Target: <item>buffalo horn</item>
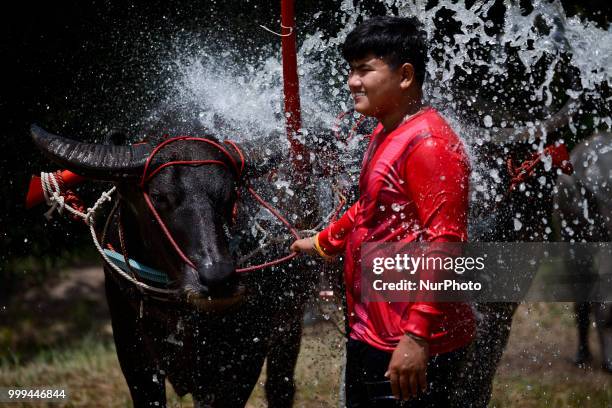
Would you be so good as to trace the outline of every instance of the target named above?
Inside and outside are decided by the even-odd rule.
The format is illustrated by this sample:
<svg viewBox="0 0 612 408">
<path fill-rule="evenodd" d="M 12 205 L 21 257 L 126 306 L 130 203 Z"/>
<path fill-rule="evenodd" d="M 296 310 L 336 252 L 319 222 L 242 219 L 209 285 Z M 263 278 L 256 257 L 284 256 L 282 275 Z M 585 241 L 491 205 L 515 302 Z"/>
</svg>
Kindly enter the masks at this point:
<svg viewBox="0 0 612 408">
<path fill-rule="evenodd" d="M 31 125 L 31 134 L 34 142 L 38 148 L 42 150 L 44 154 L 57 164 L 77 174 L 90 178 L 110 181 L 119 179 L 136 177 L 141 174 L 147 158 L 152 151 L 152 147 L 148 144 L 141 144 L 129 146 L 120 146 L 84 143 L 52 134 L 36 125 Z"/>
</svg>

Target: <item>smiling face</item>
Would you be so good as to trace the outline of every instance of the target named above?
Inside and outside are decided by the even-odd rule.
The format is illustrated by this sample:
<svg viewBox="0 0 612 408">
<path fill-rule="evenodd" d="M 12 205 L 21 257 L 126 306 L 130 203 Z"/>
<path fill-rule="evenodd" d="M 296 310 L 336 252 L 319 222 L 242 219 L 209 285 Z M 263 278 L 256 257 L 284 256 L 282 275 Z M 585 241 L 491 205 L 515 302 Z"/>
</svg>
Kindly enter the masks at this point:
<svg viewBox="0 0 612 408">
<path fill-rule="evenodd" d="M 395 109 L 399 106 L 402 100 L 402 90 L 401 85 L 402 77 L 401 68 L 394 69 L 385 62 L 384 60 L 373 55 L 369 55 L 361 59 L 351 62 L 348 84 L 355 103 L 355 110 L 367 116 L 375 117 L 379 119 Z"/>
<path fill-rule="evenodd" d="M 363 115 L 377 118 L 384 125 L 393 124 L 412 111 L 420 102 L 419 88 L 415 81 L 414 69 L 411 64 L 405 63 L 395 68 L 390 65 L 383 59 L 372 54 L 365 57 L 351 62 L 348 83 L 355 105 L 355 110 Z"/>
</svg>

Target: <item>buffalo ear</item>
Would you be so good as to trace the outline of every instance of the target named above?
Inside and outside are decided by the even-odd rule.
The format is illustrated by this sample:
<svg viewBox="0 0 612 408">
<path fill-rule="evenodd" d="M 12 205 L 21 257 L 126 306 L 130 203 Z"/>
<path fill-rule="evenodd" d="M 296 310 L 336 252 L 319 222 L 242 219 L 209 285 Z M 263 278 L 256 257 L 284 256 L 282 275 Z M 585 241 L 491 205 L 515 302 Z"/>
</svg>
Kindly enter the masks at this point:
<svg viewBox="0 0 612 408">
<path fill-rule="evenodd" d="M 289 153 L 284 143 L 279 143 L 279 140 L 275 138 L 259 138 L 261 139 L 250 140 L 242 142 L 238 145 L 245 157 L 245 169 L 243 173 L 243 179 L 258 178 L 279 167 L 283 161 L 288 159 Z M 240 159 L 238 159 L 237 163 L 240 163 Z"/>
<path fill-rule="evenodd" d="M 32 125 L 30 130 L 32 138 L 36 146 L 51 160 L 60 166 L 84 177 L 101 180 L 114 181 L 139 177 L 142 173 L 147 159 L 153 148 L 148 144 L 140 144 L 129 146 L 119 146 L 99 144 L 84 143 L 49 133 L 37 125 Z"/>
<path fill-rule="evenodd" d="M 128 139 L 127 132 L 122 129 L 111 129 L 105 134 L 104 139 L 104 144 L 108 145 L 112 145 L 119 146 L 128 144 Z"/>
</svg>

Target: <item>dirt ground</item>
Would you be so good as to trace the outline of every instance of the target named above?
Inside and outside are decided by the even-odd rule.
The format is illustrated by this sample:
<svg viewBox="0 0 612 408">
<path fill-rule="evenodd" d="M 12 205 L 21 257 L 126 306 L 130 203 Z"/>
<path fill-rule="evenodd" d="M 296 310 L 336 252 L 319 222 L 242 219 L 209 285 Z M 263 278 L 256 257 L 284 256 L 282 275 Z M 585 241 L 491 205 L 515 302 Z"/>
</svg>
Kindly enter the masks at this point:
<svg viewBox="0 0 612 408">
<path fill-rule="evenodd" d="M 73 392 L 71 401 L 59 406 L 130 406 L 130 399 L 114 353 L 104 295 L 102 270 L 98 267 L 80 267 L 62 272 L 61 278 L 43 290 L 31 290 L 19 299 L 15 299 L 0 313 L 0 387 L 20 385 L 66 384 Z M 577 346 L 571 303 L 533 303 L 521 305 L 516 313 L 509 344 L 498 370 L 491 407 L 597 407 L 612 406 L 612 376 L 598 369 L 599 349 L 594 329 L 590 340 L 595 357 L 593 366 L 585 369 L 576 367 L 570 362 Z M 323 304 L 324 316 L 317 308 L 318 320 L 305 328 L 296 376 L 298 390 L 296 407 L 338 407 L 344 341 L 336 326 L 343 324 L 337 320 L 340 315 L 333 304 Z M 250 399 L 248 408 L 265 407 L 263 392 L 264 372 Z M 168 386 L 170 406 L 192 407 L 190 398 L 179 399 Z"/>
<path fill-rule="evenodd" d="M 499 406 L 533 406 L 612 407 L 612 375 L 600 370 L 601 355 L 595 328 L 590 328 L 590 348 L 594 356 L 592 364 L 583 368 L 576 367 L 572 362 L 577 346 L 577 333 L 574 322 L 573 303 L 532 303 L 521 305 L 515 314 L 510 339 L 498 369 L 495 384 L 493 401 L 499 401 Z M 531 398 L 541 400 L 540 405 L 520 403 Z"/>
</svg>

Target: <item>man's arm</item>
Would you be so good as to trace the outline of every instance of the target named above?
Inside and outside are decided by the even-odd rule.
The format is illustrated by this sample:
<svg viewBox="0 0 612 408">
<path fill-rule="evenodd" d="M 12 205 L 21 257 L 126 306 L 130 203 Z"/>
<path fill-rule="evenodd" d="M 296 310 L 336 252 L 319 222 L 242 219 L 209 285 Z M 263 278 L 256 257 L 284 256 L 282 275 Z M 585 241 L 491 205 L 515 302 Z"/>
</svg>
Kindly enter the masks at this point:
<svg viewBox="0 0 612 408">
<path fill-rule="evenodd" d="M 418 212 L 423 240 L 430 242 L 442 242 L 465 241 L 467 237 L 467 219 L 468 197 L 469 167 L 461 146 L 449 146 L 445 140 L 434 137 L 422 140 L 407 159 L 402 176 L 407 183 L 410 197 L 414 202 Z M 415 302 L 411 307 L 404 330 L 406 334 L 400 341 L 392 356 L 387 373 L 395 396 L 407 399 L 426 389 L 426 369 L 429 358 L 429 343 L 432 324 L 444 314 L 436 302 Z"/>
<path fill-rule="evenodd" d="M 353 229 L 356 215 L 360 207 L 357 201 L 336 221 L 332 223 L 314 236 L 298 240 L 291 245 L 290 250 L 297 252 L 305 252 L 311 254 L 318 254 L 324 258 L 329 259 L 340 253 L 344 249 L 348 233 Z"/>
</svg>

